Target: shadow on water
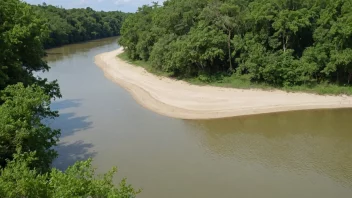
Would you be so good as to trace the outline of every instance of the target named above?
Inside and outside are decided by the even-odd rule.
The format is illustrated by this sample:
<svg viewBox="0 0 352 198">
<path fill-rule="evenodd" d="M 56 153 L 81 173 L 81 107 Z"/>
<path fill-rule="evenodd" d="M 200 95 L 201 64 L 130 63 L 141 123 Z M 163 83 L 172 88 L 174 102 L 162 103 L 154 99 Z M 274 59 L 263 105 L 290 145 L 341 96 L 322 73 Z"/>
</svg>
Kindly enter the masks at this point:
<svg viewBox="0 0 352 198">
<path fill-rule="evenodd" d="M 80 106 L 81 106 L 82 99 L 72 99 L 68 100 L 54 101 L 51 106 L 52 109 L 55 110 L 59 111 L 59 117 L 54 120 L 50 125 L 53 128 L 57 129 L 61 129 L 61 138 L 68 136 L 70 136 L 77 132 L 89 129 L 92 127 L 92 123 L 93 122 L 89 121 L 88 122 L 89 116 L 78 116 L 73 112 L 75 111 L 70 111 L 62 113 L 61 111 L 65 110 L 66 111 L 71 108 L 76 108 Z"/>
<path fill-rule="evenodd" d="M 68 100 L 64 100 L 56 101 L 52 102 L 51 106 L 52 110 L 62 110 L 70 108 L 73 108 L 81 106 L 82 99 L 70 99 Z"/>
<path fill-rule="evenodd" d="M 61 129 L 61 138 L 64 137 L 72 135 L 77 132 L 86 130 L 91 128 L 92 122 L 86 120 L 90 117 L 88 116 L 76 116 L 75 113 L 61 113 L 59 118 L 56 119 L 54 125 L 52 125 L 53 127 Z"/>
<path fill-rule="evenodd" d="M 50 127 L 61 130 L 61 135 L 60 137 L 61 141 L 64 137 L 71 136 L 77 132 L 86 130 L 92 127 L 92 122 L 88 120 L 89 116 L 77 116 L 74 109 L 80 107 L 83 99 L 68 99 L 66 100 L 60 100 L 52 102 L 51 106 L 52 110 L 56 110 L 59 111 L 59 117 L 49 123 Z M 75 142 L 66 142 L 60 143 L 55 148 L 59 154 L 59 156 L 53 163 L 53 167 L 57 168 L 60 170 L 64 170 L 75 163 L 75 161 L 86 160 L 95 156 L 96 152 L 92 150 L 93 144 L 82 141 L 77 141 Z"/>
<path fill-rule="evenodd" d="M 94 49 L 101 47 L 103 47 L 114 42 L 117 44 L 117 38 L 119 37 L 110 37 L 112 38 L 107 38 L 94 41 L 92 41 L 81 43 L 67 45 L 60 47 L 46 50 L 47 55 L 45 58 L 45 60 L 52 64 L 59 61 L 73 57 L 78 54 L 86 54 L 90 52 Z"/>
<path fill-rule="evenodd" d="M 65 143 L 59 144 L 56 148 L 57 152 L 59 153 L 59 157 L 53 162 L 53 167 L 63 171 L 67 169 L 68 167 L 72 165 L 77 161 L 87 160 L 88 158 L 92 158 L 97 154 L 96 152 L 91 150 L 93 148 L 93 144 L 89 143 L 86 143 L 82 141 L 75 141 L 77 142 L 69 143 Z"/>
</svg>

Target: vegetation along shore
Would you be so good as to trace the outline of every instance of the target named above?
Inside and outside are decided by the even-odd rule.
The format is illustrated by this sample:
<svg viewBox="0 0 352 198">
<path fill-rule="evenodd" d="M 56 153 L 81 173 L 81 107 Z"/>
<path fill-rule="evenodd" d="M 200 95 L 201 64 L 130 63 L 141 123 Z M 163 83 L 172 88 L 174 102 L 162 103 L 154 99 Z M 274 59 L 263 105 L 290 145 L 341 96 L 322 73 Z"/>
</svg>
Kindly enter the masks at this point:
<svg viewBox="0 0 352 198">
<path fill-rule="evenodd" d="M 192 85 L 186 82 L 166 77 L 158 76 L 148 72 L 144 68 L 133 65 L 115 56 L 122 53 L 124 49 L 120 49 L 98 55 L 94 58 L 96 63 L 102 69 L 107 77 L 126 89 L 132 94 L 136 101 L 145 107 L 160 114 L 172 117 L 186 119 L 209 119 L 249 115 L 266 113 L 290 111 L 300 110 L 319 109 L 352 108 L 352 96 L 324 96 L 315 94 L 299 93 L 290 93 L 278 90 L 240 89 L 209 86 Z"/>
<path fill-rule="evenodd" d="M 141 7 L 138 12 L 126 18 L 121 31 L 121 38 L 119 42 L 125 49 L 127 57 L 132 61 L 141 62 L 151 71 L 196 83 L 239 88 L 277 88 L 292 91 L 302 91 L 323 94 L 352 94 L 352 18 L 352 2 L 348 0 L 299 0 L 293 1 L 261 0 L 220 0 L 170 0 L 165 2 L 163 6 L 154 5 Z"/>
<path fill-rule="evenodd" d="M 179 118 L 194 119 L 218 118 L 271 112 L 327 108 L 351 108 L 352 80 L 352 19 L 352 1 L 341 0 L 337 1 L 328 0 L 292 1 L 260 0 L 247 1 L 235 0 L 220 1 L 216 0 L 205 1 L 201 0 L 169 0 L 162 7 L 157 4 L 141 7 L 138 12 L 127 17 L 122 27 L 119 42 L 126 52 L 118 51 L 103 54 L 96 57 L 97 64 L 104 69 L 106 75 L 128 89 L 142 105 L 161 114 Z M 209 85 L 234 88 L 246 88 L 251 90 L 232 89 L 209 87 Z M 193 84 L 203 85 L 204 87 L 191 85 L 177 80 L 184 80 Z M 145 70 L 133 68 L 131 64 L 142 66 Z M 312 94 L 340 95 L 341 96 L 317 96 Z M 159 78 L 147 73 L 146 71 L 159 75 Z M 287 93 L 283 91 L 297 92 L 299 93 Z M 121 58 L 130 63 L 124 63 Z M 118 52 L 119 58 L 115 58 Z M 313 94 L 301 93 L 308 92 Z"/>
</svg>

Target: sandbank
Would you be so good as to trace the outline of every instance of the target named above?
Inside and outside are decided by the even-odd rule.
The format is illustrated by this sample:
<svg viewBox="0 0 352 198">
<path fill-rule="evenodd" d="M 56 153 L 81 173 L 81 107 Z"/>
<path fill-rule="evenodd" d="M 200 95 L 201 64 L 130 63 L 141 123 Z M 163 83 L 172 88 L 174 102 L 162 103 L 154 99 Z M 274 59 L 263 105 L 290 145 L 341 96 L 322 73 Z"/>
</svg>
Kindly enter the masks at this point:
<svg viewBox="0 0 352 198">
<path fill-rule="evenodd" d="M 240 89 L 192 85 L 186 82 L 164 77 L 156 76 L 148 72 L 143 68 L 132 65 L 118 58 L 117 55 L 123 52 L 122 48 L 109 52 L 100 54 L 95 57 L 95 62 L 104 72 L 105 76 L 127 90 L 137 102 L 146 108 L 163 115 L 176 118 L 187 119 L 213 119 L 249 115 L 280 112 L 319 109 L 327 109 L 352 108 L 352 96 L 329 96 L 304 93 L 290 93 L 278 90 L 269 91 L 253 89 Z"/>
</svg>

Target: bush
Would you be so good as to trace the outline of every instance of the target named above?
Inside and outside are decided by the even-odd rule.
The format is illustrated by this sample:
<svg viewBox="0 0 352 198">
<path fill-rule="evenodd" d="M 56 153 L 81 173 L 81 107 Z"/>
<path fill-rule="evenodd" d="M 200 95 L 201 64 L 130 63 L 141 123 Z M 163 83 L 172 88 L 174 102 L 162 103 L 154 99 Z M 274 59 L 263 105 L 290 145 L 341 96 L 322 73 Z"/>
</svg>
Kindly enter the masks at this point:
<svg viewBox="0 0 352 198">
<path fill-rule="evenodd" d="M 74 198 L 88 197 L 95 198 L 134 198 L 140 191 L 134 190 L 131 186 L 127 184 L 124 178 L 117 189 L 113 183 L 113 176 L 117 171 L 116 167 L 104 175 L 95 176 L 95 170 L 92 166 L 92 160 L 77 162 L 72 166 L 68 168 L 64 173 L 54 168 L 49 173 L 41 174 L 35 169 L 30 169 L 29 166 L 32 162 L 36 160 L 36 153 L 25 153 L 21 154 L 15 154 L 13 160 L 8 162 L 6 167 L 0 170 L 0 197 L 13 198 L 61 198 L 65 197 Z"/>
</svg>

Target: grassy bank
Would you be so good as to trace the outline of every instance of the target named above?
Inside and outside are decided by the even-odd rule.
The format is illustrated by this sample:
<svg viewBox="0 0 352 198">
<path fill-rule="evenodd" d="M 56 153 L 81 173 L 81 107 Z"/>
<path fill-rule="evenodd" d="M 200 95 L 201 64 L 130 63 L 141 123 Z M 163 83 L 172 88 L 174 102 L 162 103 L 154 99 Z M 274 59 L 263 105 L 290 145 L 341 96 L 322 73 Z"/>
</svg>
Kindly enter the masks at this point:
<svg viewBox="0 0 352 198">
<path fill-rule="evenodd" d="M 192 78 L 188 78 L 180 79 L 192 84 L 199 85 L 208 85 L 212 86 L 233 88 L 246 89 L 260 89 L 269 90 L 278 89 L 283 90 L 289 92 L 302 92 L 319 94 L 324 95 L 352 95 L 352 86 L 340 86 L 332 84 L 319 84 L 312 86 L 307 86 L 303 85 L 299 86 L 277 87 L 263 83 L 254 83 L 249 80 L 248 76 L 243 75 L 243 76 L 234 75 L 230 76 L 219 75 L 209 76 L 200 75 L 200 76 Z M 170 73 L 163 72 L 159 70 L 156 70 L 147 62 L 139 60 L 132 60 L 128 58 L 126 52 L 125 52 L 117 56 L 125 61 L 137 66 L 143 67 L 149 72 L 159 76 L 171 77 Z"/>
</svg>

